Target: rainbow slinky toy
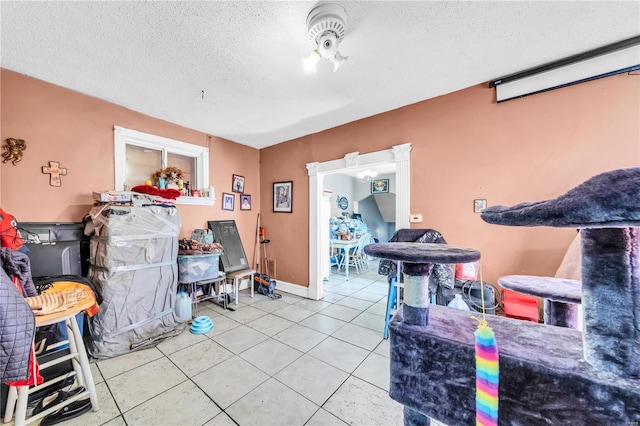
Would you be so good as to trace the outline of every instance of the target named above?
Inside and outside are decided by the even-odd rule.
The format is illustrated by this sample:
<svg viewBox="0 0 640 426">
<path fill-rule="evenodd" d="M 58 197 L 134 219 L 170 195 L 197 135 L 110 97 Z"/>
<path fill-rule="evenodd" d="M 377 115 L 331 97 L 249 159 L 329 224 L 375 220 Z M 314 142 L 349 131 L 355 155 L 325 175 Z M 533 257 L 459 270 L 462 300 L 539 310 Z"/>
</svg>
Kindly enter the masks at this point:
<svg viewBox="0 0 640 426">
<path fill-rule="evenodd" d="M 483 318 L 475 332 L 476 340 L 475 344 L 476 360 L 476 426 L 495 426 L 498 422 L 498 396 L 499 374 L 499 363 L 498 350 L 494 333 Z"/>
</svg>

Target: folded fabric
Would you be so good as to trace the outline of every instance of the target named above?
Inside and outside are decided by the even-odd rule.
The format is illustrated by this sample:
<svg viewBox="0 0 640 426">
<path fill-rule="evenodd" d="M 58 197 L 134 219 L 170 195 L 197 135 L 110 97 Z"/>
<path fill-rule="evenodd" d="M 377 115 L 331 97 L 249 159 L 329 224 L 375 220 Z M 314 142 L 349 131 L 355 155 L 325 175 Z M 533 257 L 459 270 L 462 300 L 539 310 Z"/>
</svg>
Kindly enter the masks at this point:
<svg viewBox="0 0 640 426">
<path fill-rule="evenodd" d="M 191 239 L 191 240 L 185 238 L 179 241 L 179 254 L 200 254 L 217 253 L 221 253 L 224 249 L 222 245 L 218 243 L 203 243 L 196 240 Z"/>
<path fill-rule="evenodd" d="M 159 196 L 168 199 L 174 200 L 183 194 L 180 191 L 175 189 L 161 189 L 148 185 L 140 185 L 132 188 L 131 190 L 135 192 Z"/>
<path fill-rule="evenodd" d="M 25 380 L 21 380 L 9 382 L 5 382 L 9 386 L 28 386 L 39 385 L 43 383 L 44 379 L 40 372 L 40 368 L 36 358 L 35 352 L 33 346 L 32 346 L 30 351 L 28 360 L 29 364 L 28 375 Z"/>
<path fill-rule="evenodd" d="M 85 311 L 90 318 L 99 311 L 99 306 L 95 292 L 91 288 L 90 286 L 74 281 L 64 281 L 56 281 L 52 283 L 50 287 L 43 292 L 43 294 L 77 289 L 81 290 L 85 290 L 95 301 L 93 305 L 85 309 Z"/>
<path fill-rule="evenodd" d="M 153 204 L 160 205 L 175 205 L 175 200 L 161 197 L 157 196 L 159 197 L 154 198 L 153 203 Z"/>
<path fill-rule="evenodd" d="M 89 297 L 90 295 L 86 289 L 72 289 L 60 291 L 43 293 L 37 296 L 24 298 L 36 316 L 41 316 L 64 311 L 75 305 L 78 300 Z"/>
<path fill-rule="evenodd" d="M 35 296 L 38 294 L 32 279 L 29 257 L 25 254 L 2 246 L 0 249 L 0 260 L 2 267 L 8 276 L 15 276 L 18 278 L 21 289 L 21 293 L 26 296 Z"/>
</svg>

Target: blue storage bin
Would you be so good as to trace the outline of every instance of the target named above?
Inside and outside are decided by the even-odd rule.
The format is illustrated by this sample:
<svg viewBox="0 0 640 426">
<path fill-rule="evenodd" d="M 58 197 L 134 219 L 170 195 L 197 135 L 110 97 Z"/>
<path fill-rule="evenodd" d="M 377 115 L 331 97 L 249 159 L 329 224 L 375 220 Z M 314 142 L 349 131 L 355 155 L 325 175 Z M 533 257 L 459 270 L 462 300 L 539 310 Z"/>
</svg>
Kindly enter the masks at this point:
<svg viewBox="0 0 640 426">
<path fill-rule="evenodd" d="M 178 255 L 178 265 L 179 283 L 190 283 L 214 279 L 218 277 L 219 273 L 219 263 L 220 253 L 208 253 L 210 254 L 190 255 Z"/>
</svg>

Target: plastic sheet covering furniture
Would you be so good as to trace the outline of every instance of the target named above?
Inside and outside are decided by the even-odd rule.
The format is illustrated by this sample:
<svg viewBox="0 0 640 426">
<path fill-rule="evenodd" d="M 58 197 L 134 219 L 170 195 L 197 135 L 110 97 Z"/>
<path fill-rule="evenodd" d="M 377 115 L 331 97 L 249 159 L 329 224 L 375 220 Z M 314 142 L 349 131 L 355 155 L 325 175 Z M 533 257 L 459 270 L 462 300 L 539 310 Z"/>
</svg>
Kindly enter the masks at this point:
<svg viewBox="0 0 640 426">
<path fill-rule="evenodd" d="M 185 326 L 175 313 L 178 277 L 177 265 L 178 237 L 180 226 L 180 218 L 176 207 L 146 206 L 110 206 L 96 206 L 90 211 L 91 221 L 86 224 L 85 234 L 91 235 L 89 278 L 103 298 L 99 313 L 92 318 L 91 327 L 93 341 L 89 348 L 91 355 L 99 359 L 109 358 L 158 343 L 166 338 L 179 334 Z"/>
</svg>

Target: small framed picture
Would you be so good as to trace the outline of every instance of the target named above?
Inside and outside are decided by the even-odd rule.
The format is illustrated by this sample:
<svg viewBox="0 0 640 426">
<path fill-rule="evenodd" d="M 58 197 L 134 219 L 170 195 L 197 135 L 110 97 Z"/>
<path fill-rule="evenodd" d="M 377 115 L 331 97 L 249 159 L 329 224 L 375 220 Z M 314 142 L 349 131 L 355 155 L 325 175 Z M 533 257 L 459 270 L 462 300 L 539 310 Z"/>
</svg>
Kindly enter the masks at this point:
<svg viewBox="0 0 640 426">
<path fill-rule="evenodd" d="M 371 192 L 372 194 L 383 193 L 388 193 L 389 191 L 389 179 L 378 179 L 376 180 L 372 180 L 371 185 Z"/>
<path fill-rule="evenodd" d="M 251 195 L 243 194 L 240 197 L 241 207 L 240 205 L 240 210 L 251 210 Z"/>
<path fill-rule="evenodd" d="M 245 179 L 244 177 L 239 175 L 233 174 L 232 179 L 232 190 L 233 192 L 244 193 Z"/>
<path fill-rule="evenodd" d="M 279 212 L 292 213 L 292 191 L 293 181 L 287 181 L 283 182 L 273 182 L 273 212 Z"/>
<path fill-rule="evenodd" d="M 222 210 L 228 210 L 233 211 L 234 209 L 235 194 L 224 193 L 223 191 L 222 196 Z"/>
</svg>

